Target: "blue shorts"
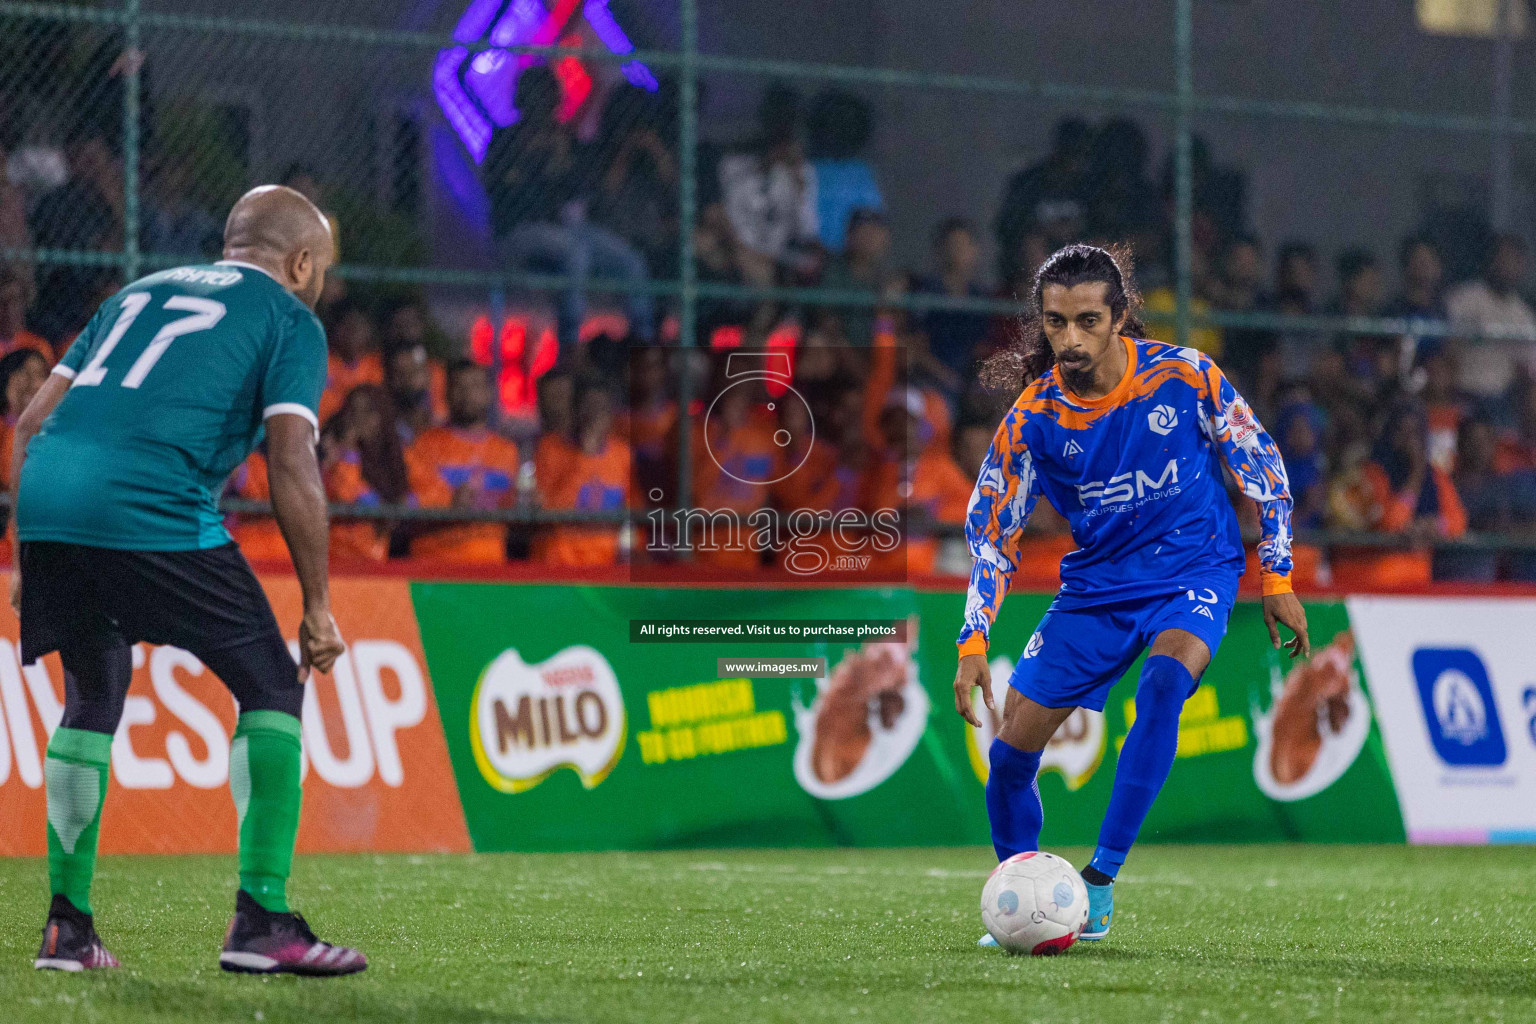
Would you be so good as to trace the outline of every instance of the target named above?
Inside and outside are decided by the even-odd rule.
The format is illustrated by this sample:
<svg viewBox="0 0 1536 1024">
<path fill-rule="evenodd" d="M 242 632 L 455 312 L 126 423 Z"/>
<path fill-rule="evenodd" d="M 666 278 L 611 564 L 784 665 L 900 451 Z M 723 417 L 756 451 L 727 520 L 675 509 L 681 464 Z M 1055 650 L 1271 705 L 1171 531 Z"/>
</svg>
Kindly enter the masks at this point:
<svg viewBox="0 0 1536 1024">
<path fill-rule="evenodd" d="M 1062 609 L 1053 604 L 1032 635 L 1009 680 L 1011 686 L 1025 696 L 1047 707 L 1082 707 L 1102 712 L 1111 688 L 1163 630 L 1182 629 L 1202 639 L 1213 657 L 1226 633 L 1237 590 L 1237 577 L 1171 595 L 1086 608 Z"/>
</svg>

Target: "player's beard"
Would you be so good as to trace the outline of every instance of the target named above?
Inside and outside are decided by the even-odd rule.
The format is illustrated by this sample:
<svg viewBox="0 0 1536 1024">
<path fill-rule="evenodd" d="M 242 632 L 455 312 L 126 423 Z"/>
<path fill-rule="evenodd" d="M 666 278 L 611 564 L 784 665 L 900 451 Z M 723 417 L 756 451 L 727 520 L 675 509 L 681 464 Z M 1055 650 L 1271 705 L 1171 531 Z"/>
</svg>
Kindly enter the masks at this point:
<svg viewBox="0 0 1536 1024">
<path fill-rule="evenodd" d="M 1066 366 L 1058 363 L 1058 368 L 1063 382 L 1073 393 L 1082 394 L 1092 389 L 1095 383 L 1095 367 L 1090 365 L 1081 369 L 1070 369 Z"/>
</svg>

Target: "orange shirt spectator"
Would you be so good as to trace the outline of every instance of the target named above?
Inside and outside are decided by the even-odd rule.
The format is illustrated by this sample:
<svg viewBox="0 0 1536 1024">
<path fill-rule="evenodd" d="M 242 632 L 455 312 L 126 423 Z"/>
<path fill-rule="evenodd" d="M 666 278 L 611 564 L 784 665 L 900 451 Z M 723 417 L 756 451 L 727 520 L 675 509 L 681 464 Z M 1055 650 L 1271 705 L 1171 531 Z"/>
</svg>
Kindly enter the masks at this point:
<svg viewBox="0 0 1536 1024">
<path fill-rule="evenodd" d="M 230 529 L 233 537 L 246 559 L 253 562 L 269 562 L 286 561 L 290 555 L 275 518 L 271 516 L 239 514 Z M 253 501 L 270 501 L 271 497 L 265 456 L 261 451 L 255 451 L 231 476 L 228 487 L 234 495 Z"/>
<path fill-rule="evenodd" d="M 629 444 L 634 455 L 640 458 L 663 459 L 673 454 L 668 448 L 669 439 L 675 440 L 678 417 L 678 404 L 670 395 L 671 379 L 666 351 L 656 348 L 638 350 L 631 364 L 631 401 L 629 411 L 618 415 L 619 433 Z"/>
<path fill-rule="evenodd" d="M 492 431 L 487 423 L 494 392 L 487 369 L 467 360 L 454 365 L 449 376 L 450 424 L 425 431 L 408 449 L 408 457 L 431 482 L 433 494 L 421 494 L 422 504 L 487 510 L 511 507 L 516 501 L 516 482 L 522 460 L 517 445 Z M 432 529 L 416 537 L 411 544 L 411 555 L 461 564 L 495 564 L 505 561 L 507 526 L 501 523 L 463 523 Z"/>
<path fill-rule="evenodd" d="M 323 423 L 339 409 L 352 389 L 363 384 L 382 384 L 384 380 L 384 367 L 378 352 L 372 319 L 364 307 L 350 300 L 342 300 L 328 315 L 327 336 L 330 347 L 326 383 L 319 407 L 319 417 Z"/>
<path fill-rule="evenodd" d="M 904 510 L 912 498 L 915 461 L 908 458 L 907 451 L 918 449 L 922 422 L 923 402 L 916 388 L 890 390 L 866 443 L 872 463 L 866 477 L 861 507 L 872 516 L 880 510 Z M 911 569 L 910 558 L 917 547 L 917 560 L 931 565 L 934 551 L 926 529 L 913 530 L 918 525 L 908 518 L 902 528 L 900 545 L 893 550 L 874 549 L 870 570 L 889 575 Z M 879 374 L 873 372 L 868 387 L 872 387 Z M 866 390 L 866 401 L 874 397 Z"/>
<path fill-rule="evenodd" d="M 389 538 L 387 529 L 381 529 L 383 524 L 373 520 L 350 520 L 333 518 L 330 530 L 330 557 L 345 560 L 382 561 L 388 558 Z M 359 453 L 348 451 L 333 461 L 325 470 L 324 481 L 328 501 L 341 504 L 374 505 L 380 500 L 364 478 Z"/>
<path fill-rule="evenodd" d="M 419 437 L 409 450 L 409 456 L 419 464 L 423 473 L 435 479 L 434 500 L 423 499 L 422 504 L 491 510 L 510 507 L 516 499 L 515 486 L 522 459 L 516 445 L 484 426 L 467 428 L 449 426 L 432 428 Z M 507 527 L 499 523 L 466 523 L 432 529 L 413 540 L 410 551 L 413 557 L 433 558 L 461 564 L 487 564 L 504 562 Z"/>
<path fill-rule="evenodd" d="M 397 428 L 403 443 L 408 444 L 424 431 L 446 420 L 446 405 L 441 393 L 445 391 L 443 366 L 429 357 L 426 348 L 419 344 L 407 344 L 390 348 L 383 357 L 383 379 L 397 418 Z"/>
<path fill-rule="evenodd" d="M 1331 561 L 1336 585 L 1347 588 L 1387 588 L 1428 583 L 1431 578 L 1431 552 L 1426 542 L 1435 538 L 1456 538 L 1466 533 L 1467 516 L 1450 476 L 1427 460 L 1427 425 L 1421 412 L 1402 409 L 1389 419 L 1372 459 L 1337 481 L 1329 503 L 1334 525 L 1344 529 L 1361 528 L 1382 533 L 1407 535 L 1415 545 L 1411 550 L 1336 548 Z"/>
<path fill-rule="evenodd" d="M 1054 590 L 1060 587 L 1060 567 L 1062 559 L 1078 547 L 1071 533 L 1068 522 L 1045 501 L 1037 504 L 1027 529 L 1019 541 L 1017 552 L 1018 568 L 1014 577 L 1014 587 L 1027 586 L 1043 590 Z"/>
<path fill-rule="evenodd" d="M 630 363 L 630 409 L 618 415 L 618 434 L 629 443 L 634 464 L 633 483 L 636 502 L 649 506 L 668 503 L 674 497 L 678 479 L 675 472 L 680 420 L 678 404 L 671 392 L 672 372 L 669 368 L 668 351 L 657 348 L 647 348 L 636 351 Z"/>
<path fill-rule="evenodd" d="M 419 505 L 417 488 L 432 497 L 435 481 L 403 453 L 388 392 L 380 385 L 362 385 L 350 392 L 341 410 L 325 426 L 322 436 L 322 473 L 328 499 L 333 503 L 369 506 L 384 504 Z M 334 558 L 381 562 L 388 557 L 392 524 L 386 520 L 332 517 L 329 547 Z"/>
<path fill-rule="evenodd" d="M 791 569 L 790 558 L 815 560 L 815 549 L 834 555 L 827 521 L 813 530 L 805 517 L 790 519 L 803 509 L 816 513 L 861 509 L 866 493 L 864 466 L 866 453 L 858 418 L 863 403 L 858 393 L 851 388 L 843 393 L 824 423 L 813 424 L 809 407 L 790 398 L 778 404 L 778 427 L 788 435 L 789 442 L 780 448 L 769 493 L 785 531 L 781 539 L 787 545 L 775 554 L 778 566 Z M 788 532 L 791 525 L 800 532 L 792 538 Z"/>
<path fill-rule="evenodd" d="M 546 509 L 592 512 L 617 512 L 630 506 L 631 459 L 629 445 L 612 433 L 611 397 L 599 387 L 585 390 L 577 401 L 578 419 L 582 424 L 581 445 L 572 447 L 569 466 L 550 487 L 540 483 L 540 501 Z M 551 566 L 588 566 L 613 565 L 620 560 L 620 528 L 615 526 L 566 524 L 552 527 L 541 540 L 535 558 Z"/>
<path fill-rule="evenodd" d="M 428 308 L 422 300 L 413 298 L 398 301 L 386 307 L 383 313 L 383 350 L 390 355 L 401 349 L 419 351 L 428 371 L 426 387 L 433 424 L 444 422 L 447 417 L 446 385 L 447 371 L 441 361 L 428 357 L 429 341 L 434 334 L 440 333 L 433 323 Z M 398 409 L 404 407 L 399 395 L 393 395 Z M 416 432 L 425 429 L 428 424 L 422 424 Z M 391 356 L 386 355 L 386 365 Z"/>
<path fill-rule="evenodd" d="M 791 446 L 781 451 L 775 473 L 776 481 L 769 487 L 773 503 L 783 516 L 801 509 L 816 511 L 838 511 L 845 508 L 857 508 L 862 495 L 862 473 L 840 464 L 839 450 L 831 438 L 818 438 L 807 453 L 802 446 Z"/>
<path fill-rule="evenodd" d="M 540 436 L 535 445 L 534 455 L 535 481 L 541 497 L 555 493 L 559 488 L 563 478 L 574 466 L 580 451 L 563 433 L 547 433 Z"/>
<path fill-rule="evenodd" d="M 323 421 L 340 409 L 347 395 L 355 388 L 364 384 L 382 384 L 384 377 L 382 362 L 377 354 L 369 353 L 353 364 L 332 352 L 329 357 L 326 385 L 320 403 L 319 414 Z"/>
<path fill-rule="evenodd" d="M 778 403 L 776 429 L 786 443 L 778 448 L 769 491 L 771 500 L 783 517 L 797 510 L 830 511 L 856 507 L 861 496 L 858 487 L 845 488 L 840 485 L 838 469 L 840 443 L 845 439 L 838 436 L 840 423 L 845 414 L 834 408 L 827 423 L 815 423 L 811 407 L 787 394 L 784 401 Z M 849 404 L 855 399 L 851 392 L 842 396 Z"/>
<path fill-rule="evenodd" d="M 870 377 L 866 385 L 864 419 L 870 451 L 881 453 L 872 471 L 865 502 L 868 511 L 905 508 L 914 515 L 905 538 L 905 548 L 876 559 L 880 570 L 928 574 L 933 572 L 939 545 L 936 532 L 928 527 L 933 523 L 963 524 L 972 485 L 950 455 L 951 429 L 948 408 L 941 395 L 910 386 L 893 388 L 901 350 L 895 346 L 895 337 L 882 318 L 877 327 Z"/>
<path fill-rule="evenodd" d="M 678 420 L 677 402 L 668 400 L 636 408 L 622 416 L 619 423 L 619 434 L 626 439 L 635 455 L 663 461 L 672 454 L 668 447 L 668 441 L 674 438 Z"/>
<path fill-rule="evenodd" d="M 782 447 L 773 441 L 778 422 L 760 406 L 761 396 L 745 381 L 721 387 L 708 417 L 694 426 L 692 480 L 693 508 L 710 511 L 726 510 L 734 513 L 741 530 L 728 531 L 716 522 L 688 524 L 695 565 L 747 571 L 760 567 L 762 554 L 749 546 L 752 533 L 746 526 L 747 515 L 768 505 Z"/>
<path fill-rule="evenodd" d="M 931 523 L 959 526 L 964 523 L 973 485 L 957 465 L 945 446 L 933 445 L 927 447 L 914 465 L 911 476 L 911 489 L 907 504 L 909 511 Z M 931 574 L 934 570 L 939 541 L 933 535 L 914 535 L 909 537 L 907 551 L 907 571 L 917 574 Z"/>
<path fill-rule="evenodd" d="M 575 436 L 575 383 L 572 375 L 562 370 L 552 370 L 541 376 L 536 385 L 539 422 L 541 434 L 535 446 L 534 465 L 536 487 L 542 496 L 554 493 L 563 474 L 572 466 L 577 449 L 571 438 Z"/>
<path fill-rule="evenodd" d="M 1457 436 L 1461 423 L 1468 416 L 1470 403 L 1456 388 L 1456 367 L 1446 352 L 1440 351 L 1425 359 L 1422 366 L 1425 382 L 1420 397 L 1424 405 L 1428 431 L 1428 455 L 1430 463 L 1448 473 L 1454 472 Z"/>
</svg>

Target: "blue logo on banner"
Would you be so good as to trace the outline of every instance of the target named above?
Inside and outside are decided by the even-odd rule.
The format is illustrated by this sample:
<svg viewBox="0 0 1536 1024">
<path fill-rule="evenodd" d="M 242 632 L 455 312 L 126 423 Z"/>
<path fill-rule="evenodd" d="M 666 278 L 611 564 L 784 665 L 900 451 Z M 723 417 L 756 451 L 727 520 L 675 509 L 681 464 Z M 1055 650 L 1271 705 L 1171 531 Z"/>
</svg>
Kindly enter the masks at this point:
<svg viewBox="0 0 1536 1024">
<path fill-rule="evenodd" d="M 1498 766 L 1506 761 L 1506 746 L 1487 670 L 1481 658 L 1471 649 L 1423 649 L 1414 651 L 1412 665 L 1429 733 L 1436 752 L 1446 764 L 1461 766 Z"/>
</svg>

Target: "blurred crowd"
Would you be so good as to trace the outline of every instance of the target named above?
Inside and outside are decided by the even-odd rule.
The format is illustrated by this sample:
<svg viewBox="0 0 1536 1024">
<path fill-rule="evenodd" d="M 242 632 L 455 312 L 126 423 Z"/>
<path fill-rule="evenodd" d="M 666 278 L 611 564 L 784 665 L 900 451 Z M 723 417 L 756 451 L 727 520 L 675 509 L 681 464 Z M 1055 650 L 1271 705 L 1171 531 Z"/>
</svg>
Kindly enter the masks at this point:
<svg viewBox="0 0 1536 1024">
<path fill-rule="evenodd" d="M 936 215 L 923 266 L 899 266 L 872 144 L 878 125 L 862 97 L 830 88 L 808 98 L 780 83 L 763 90 L 754 130 L 736 144 L 701 143 L 693 247 L 702 285 L 821 287 L 839 293 L 820 303 L 749 300 L 706 290 L 697 312 L 701 349 L 683 354 L 676 343 L 675 305 L 647 285 L 677 276 L 680 220 L 676 88 L 616 87 L 580 117 L 565 109 L 556 74 L 535 64 L 517 81 L 517 123 L 494 136 L 481 168 L 497 261 L 506 269 L 624 283 L 595 320 L 587 287 L 511 296 L 515 306 L 553 308 L 552 352 L 525 345 L 512 352 L 537 413 L 506 415 L 506 354 L 455 343 L 438 327 L 426 294 L 331 285 L 319 307 L 331 348 L 320 449 L 330 498 L 347 504 L 607 513 L 673 501 L 685 474 L 674 462 L 680 428 L 696 432 L 687 479 L 695 507 L 849 509 L 899 501 L 922 523 L 957 525 L 1000 414 L 1013 396 L 982 387 L 977 367 L 1017 339 L 1017 318 L 973 309 L 916 309 L 904 298 L 1025 299 L 1037 266 L 1058 246 L 1076 240 L 1115 242 L 1134 254 L 1153 335 L 1171 339 L 1173 174 L 1167 163 L 1154 170 L 1145 132 L 1130 118 L 1060 120 L 1049 152 L 1000 183 L 1000 203 L 985 227 L 962 215 Z M 1401 549 L 1297 547 L 1298 573 L 1352 587 L 1451 581 L 1536 580 L 1536 553 L 1432 549 L 1431 541 L 1483 534 L 1536 537 L 1536 315 L 1522 294 L 1529 268 L 1525 241 L 1475 225 L 1428 224 L 1388 257 L 1361 247 L 1325 258 L 1305 241 L 1258 240 L 1248 229 L 1245 174 L 1218 164 L 1198 139 L 1194 150 L 1193 313 L 1255 315 L 1237 326 L 1197 325 L 1190 341 L 1218 361 L 1281 445 L 1297 502 L 1296 527 L 1398 535 Z M 0 249 L 112 250 L 121 247 L 125 212 L 121 142 L 112 119 L 83 119 L 61 147 L 38 145 L 0 123 Z M 334 528 L 337 557 L 370 560 L 409 556 L 467 565 L 526 559 L 553 565 L 603 565 L 635 557 L 630 530 L 613 525 L 349 521 Z M 0 264 L 0 399 L 8 425 L 100 301 L 123 283 L 111 267 L 11 260 Z M 719 438 L 703 436 L 701 401 L 725 385 L 713 353 L 758 350 L 793 352 L 795 381 L 824 444 L 788 484 L 743 493 L 732 481 L 801 454 L 773 439 L 804 434 L 768 386 L 743 391 Z M 216 255 L 220 225 L 211 203 L 194 201 L 189 168 L 148 141 L 139 233 L 142 251 L 190 258 Z M 1025 546 L 1025 574 L 1049 577 L 1071 542 L 1062 521 L 1042 505 Z M 967 572 L 966 552 L 951 539 L 919 538 L 906 552 L 911 571 Z M 1370 331 L 1271 330 L 1264 314 L 1376 318 Z M 241 515 L 233 525 L 254 559 L 282 557 L 282 541 L 270 519 Z M 232 496 L 266 498 L 265 468 L 260 452 L 229 481 Z M 331 210 L 322 174 L 296 164 L 282 178 Z M 100 69 L 107 83 L 120 79 L 122 55 Z M 1249 502 L 1239 501 L 1248 529 L 1258 532 Z M 679 417 L 681 381 L 694 403 Z"/>
</svg>

